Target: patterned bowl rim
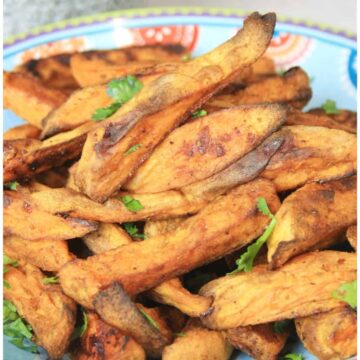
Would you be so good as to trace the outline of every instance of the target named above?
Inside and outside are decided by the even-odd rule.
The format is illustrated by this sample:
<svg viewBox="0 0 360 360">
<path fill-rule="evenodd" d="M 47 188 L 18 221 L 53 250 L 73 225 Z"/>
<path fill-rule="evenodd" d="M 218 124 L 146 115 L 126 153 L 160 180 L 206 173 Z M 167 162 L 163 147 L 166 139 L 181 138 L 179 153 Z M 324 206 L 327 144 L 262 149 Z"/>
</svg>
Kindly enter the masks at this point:
<svg viewBox="0 0 360 360">
<path fill-rule="evenodd" d="M 37 27 L 27 32 L 12 36 L 4 40 L 4 49 L 44 34 L 48 34 L 69 29 L 78 28 L 95 24 L 100 24 L 109 22 L 117 18 L 134 19 L 165 16 L 195 16 L 233 18 L 243 18 L 252 12 L 237 9 L 206 7 L 150 7 L 148 8 L 138 8 L 127 10 L 121 10 L 101 13 L 73 18 Z M 314 22 L 278 15 L 277 18 L 280 23 L 289 24 L 321 31 L 327 33 L 340 36 L 347 39 L 356 41 L 356 34 L 352 32 L 341 30 L 325 24 L 321 24 Z"/>
</svg>

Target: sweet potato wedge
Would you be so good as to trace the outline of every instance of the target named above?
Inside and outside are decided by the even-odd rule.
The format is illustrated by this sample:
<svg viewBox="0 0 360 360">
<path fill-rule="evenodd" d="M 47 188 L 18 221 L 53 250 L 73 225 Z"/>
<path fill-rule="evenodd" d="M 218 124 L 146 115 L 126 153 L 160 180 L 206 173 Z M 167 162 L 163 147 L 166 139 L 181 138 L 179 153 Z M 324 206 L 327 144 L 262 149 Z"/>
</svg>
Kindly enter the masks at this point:
<svg viewBox="0 0 360 360">
<path fill-rule="evenodd" d="M 143 307 L 138 308 L 118 283 L 114 283 L 107 288 L 96 295 L 94 299 L 94 307 L 104 321 L 113 326 L 119 329 L 124 333 L 134 338 L 144 349 L 149 356 L 156 357 L 160 356 L 164 346 L 170 343 L 172 339 L 172 332 L 167 327 L 165 321 L 161 323 L 156 319 L 154 324 L 149 322 L 143 313 L 150 312 Z"/>
<path fill-rule="evenodd" d="M 4 238 L 4 253 L 14 259 L 24 261 L 45 271 L 52 271 L 57 272 L 66 263 L 74 259 L 74 256 L 69 251 L 67 241 L 40 240 L 34 241 L 25 240 L 15 236 L 12 236 Z"/>
<path fill-rule="evenodd" d="M 74 356 L 74 360 L 116 360 L 120 359 L 125 360 L 146 360 L 146 356 L 142 347 L 134 340 L 127 335 L 125 335 L 118 329 L 109 325 L 105 322 L 94 312 L 87 312 L 87 328 L 85 333 L 81 338 L 81 343 L 80 347 L 76 352 Z"/>
<path fill-rule="evenodd" d="M 356 252 L 357 248 L 357 225 L 353 225 L 349 227 L 346 232 L 346 236 L 351 245 Z"/>
<path fill-rule="evenodd" d="M 308 182 L 317 181 L 327 181 L 340 178 L 354 174 L 356 170 L 356 136 L 342 130 L 330 129 L 323 127 L 296 125 L 284 127 L 281 131 L 287 132 L 287 139 L 282 146 L 271 159 L 265 170 L 261 175 L 263 177 L 273 181 L 278 191 L 290 190 L 298 187 Z"/>
<path fill-rule="evenodd" d="M 10 301 L 15 305 L 18 312 L 31 326 L 35 335 L 35 342 L 46 349 L 50 358 L 59 359 L 64 354 L 69 344 L 71 335 L 74 329 L 76 318 L 76 306 L 75 302 L 63 294 L 60 286 L 55 284 L 45 285 L 43 283 L 44 276 L 39 269 L 29 264 L 23 264 L 16 268 L 8 266 L 9 271 L 4 274 L 4 278 L 11 288 L 4 288 L 4 298 Z"/>
<path fill-rule="evenodd" d="M 3 135 L 3 139 L 6 140 L 26 139 L 29 138 L 33 139 L 37 139 L 40 137 L 41 131 L 41 130 L 33 125 L 29 124 L 25 124 L 23 125 L 17 126 L 10 129 L 6 131 Z"/>
<path fill-rule="evenodd" d="M 60 214 L 52 214 L 42 210 L 31 200 L 31 195 L 18 191 L 4 191 L 3 203 L 4 237 L 13 236 L 20 237 L 26 240 L 65 240 L 83 236 L 88 233 L 97 229 L 97 223 L 90 221 L 72 217 L 65 216 Z"/>
<path fill-rule="evenodd" d="M 258 146 L 262 141 L 279 128 L 285 122 L 287 110 L 285 106 L 274 104 L 265 104 L 263 105 L 232 107 L 198 119 L 182 126 L 171 133 L 155 150 L 150 157 L 136 172 L 133 178 L 125 185 L 125 189 L 137 193 L 155 193 L 185 186 L 209 177 L 225 168 Z"/>
<path fill-rule="evenodd" d="M 297 334 L 307 349 L 320 360 L 335 359 L 347 359 L 357 354 L 357 319 L 356 312 L 347 307 L 341 307 L 327 312 L 296 319 L 295 322 Z"/>
<path fill-rule="evenodd" d="M 276 271 L 269 271 L 262 265 L 255 267 L 252 272 L 235 274 L 217 279 L 206 284 L 200 291 L 200 295 L 213 297 L 214 301 L 208 314 L 201 319 L 207 327 L 214 329 L 228 329 L 240 326 L 255 325 L 269 322 L 306 316 L 331 310 L 343 306 L 343 302 L 332 297 L 332 293 L 342 284 L 356 279 L 356 254 L 332 251 L 321 251 L 308 253 L 295 258 Z"/>
<path fill-rule="evenodd" d="M 29 74 L 13 72 L 4 72 L 3 78 L 4 94 L 4 107 L 11 110 L 21 118 L 38 128 L 42 128 L 41 120 L 54 109 L 61 105 L 66 100 L 67 96 L 63 91 L 55 89 L 48 88 L 37 79 Z"/>
<path fill-rule="evenodd" d="M 289 332 L 285 331 L 281 333 L 275 333 L 272 322 L 268 324 L 263 324 L 251 326 L 238 327 L 233 329 L 230 329 L 225 332 L 226 338 L 235 349 L 238 349 L 246 353 L 253 358 L 259 360 L 277 360 L 281 351 L 285 344 L 289 334 Z"/>
<path fill-rule="evenodd" d="M 356 176 L 346 178 L 321 184 L 315 183 L 307 184 L 291 194 L 284 201 L 276 214 L 277 223 L 275 228 L 267 242 L 268 248 L 268 261 L 272 269 L 280 267 L 286 262 L 293 257 L 311 250 L 317 250 L 328 246 L 336 242 L 336 237 L 342 233 L 351 225 L 356 223 L 357 215 Z"/>
<path fill-rule="evenodd" d="M 75 175 L 75 182 L 83 192 L 96 201 L 103 202 L 116 190 L 130 178 L 134 172 L 146 159 L 155 147 L 167 134 L 184 120 L 193 111 L 200 106 L 213 94 L 228 84 L 244 67 L 252 64 L 263 54 L 270 40 L 274 28 L 275 14 L 269 14 L 262 16 L 255 12 L 245 20 L 243 29 L 231 39 L 209 53 L 182 64 L 176 71 L 161 76 L 148 84 L 132 99 L 123 106 L 113 115 L 102 122 L 100 127 L 89 133 Z M 136 144 L 141 144 L 137 151 L 127 154 L 128 149 Z"/>
<path fill-rule="evenodd" d="M 85 260 L 77 260 L 65 265 L 59 273 L 63 290 L 70 296 L 88 308 L 92 308 L 92 299 L 98 293 L 100 289 L 110 285 L 114 281 L 118 281 L 129 294 L 135 294 L 152 288 L 164 281 L 183 274 L 193 269 L 223 256 L 245 245 L 261 234 L 263 230 L 269 221 L 268 217 L 258 213 L 256 204 L 257 198 L 264 197 L 274 213 L 279 206 L 279 201 L 271 183 L 265 180 L 259 179 L 247 184 L 239 186 L 207 206 L 196 215 L 186 220 L 174 231 L 153 238 L 149 241 L 135 242 L 105 253 L 93 256 Z M 157 254 L 156 258 L 149 254 Z"/>
<path fill-rule="evenodd" d="M 267 102 L 274 103 L 285 103 L 300 109 L 306 105 L 311 98 L 312 94 L 307 74 L 299 67 L 290 68 L 283 76 L 276 75 L 268 77 L 258 82 L 251 84 L 235 93 L 228 95 L 220 95 L 215 97 L 207 103 L 211 107 L 225 107 L 236 106 L 246 104 L 253 104 Z"/>
</svg>

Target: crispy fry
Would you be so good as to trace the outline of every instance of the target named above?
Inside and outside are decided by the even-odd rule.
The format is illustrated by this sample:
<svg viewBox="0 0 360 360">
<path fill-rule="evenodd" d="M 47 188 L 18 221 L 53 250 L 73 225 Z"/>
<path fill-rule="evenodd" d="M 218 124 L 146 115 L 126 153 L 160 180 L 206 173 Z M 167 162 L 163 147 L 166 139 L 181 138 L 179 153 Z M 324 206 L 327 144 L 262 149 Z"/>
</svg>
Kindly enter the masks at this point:
<svg viewBox="0 0 360 360">
<path fill-rule="evenodd" d="M 269 57 L 265 55 L 261 57 L 251 66 L 252 70 L 252 74 L 247 81 L 250 82 L 254 82 L 268 76 L 274 75 L 276 74 L 276 70 L 274 60 Z"/>
<path fill-rule="evenodd" d="M 348 228 L 346 232 L 346 236 L 351 245 L 356 252 L 357 248 L 357 225 L 353 225 Z"/>
<path fill-rule="evenodd" d="M 230 95 L 220 95 L 215 97 L 207 104 L 212 107 L 224 108 L 246 104 L 254 104 L 266 102 L 275 103 L 286 103 L 296 108 L 303 108 L 311 98 L 312 92 L 309 83 L 309 79 L 306 73 L 299 67 L 294 67 L 289 70 L 282 76 L 276 75 L 268 77 L 262 80 L 249 85 L 244 89 L 239 90 L 238 92 Z"/>
<path fill-rule="evenodd" d="M 114 281 L 119 281 L 129 294 L 135 294 L 150 289 L 162 282 L 180 275 L 223 256 L 245 245 L 261 234 L 270 219 L 257 211 L 256 201 L 260 196 L 265 198 L 272 212 L 276 211 L 279 206 L 279 201 L 270 182 L 259 179 L 247 184 L 237 187 L 225 196 L 219 198 L 196 215 L 188 219 L 174 231 L 154 238 L 149 241 L 136 242 L 102 254 L 93 256 L 85 260 L 77 260 L 64 266 L 60 272 L 61 285 L 67 294 L 88 308 L 92 308 L 92 299 L 101 289 L 109 285 Z"/>
<path fill-rule="evenodd" d="M 211 360 L 225 360 L 230 359 L 233 349 L 231 345 L 227 341 L 225 337 L 222 333 L 204 328 L 196 322 L 188 325 L 185 329 L 181 331 L 182 336 L 178 336 L 172 344 L 165 347 L 163 352 L 162 359 L 165 360 L 202 359 Z"/>
<path fill-rule="evenodd" d="M 263 324 L 252 326 L 239 327 L 227 330 L 225 333 L 227 339 L 230 343 L 235 348 L 247 353 L 250 356 L 258 360 L 277 360 L 279 355 L 285 344 L 289 334 L 289 330 L 282 333 L 276 333 L 273 328 L 273 322 L 268 324 Z"/>
<path fill-rule="evenodd" d="M 45 278 L 39 269 L 29 264 L 25 264 L 16 268 L 8 267 L 9 271 L 4 275 L 4 279 L 8 282 L 11 288 L 4 288 L 4 297 L 15 305 L 18 312 L 31 326 L 35 335 L 35 342 L 46 349 L 50 358 L 61 358 L 70 342 L 70 337 L 74 329 L 76 318 L 76 304 L 69 298 L 63 294 L 59 285 L 43 285 L 43 279 Z"/>
<path fill-rule="evenodd" d="M 41 240 L 33 241 L 25 240 L 15 236 L 12 236 L 4 238 L 4 253 L 16 260 L 22 260 L 45 271 L 59 271 L 64 264 L 74 259 L 74 256 L 69 252 L 67 242 L 65 241 Z"/>
<path fill-rule="evenodd" d="M 172 333 L 167 327 L 165 321 L 160 322 L 158 317 L 153 319 L 154 311 L 150 313 L 150 309 L 147 309 L 141 306 L 140 309 L 132 302 L 119 283 L 114 283 L 107 288 L 96 295 L 94 299 L 94 307 L 101 317 L 105 321 L 112 326 L 119 328 L 122 332 L 131 336 L 142 346 L 148 355 L 156 357 L 160 355 L 164 346 L 170 343 L 172 339 Z M 149 323 L 141 311 L 145 311 L 155 322 L 154 324 Z"/>
<path fill-rule="evenodd" d="M 173 131 L 153 153 L 143 166 L 138 169 L 131 181 L 126 184 L 124 188 L 137 193 L 155 193 L 185 186 L 194 182 L 207 178 L 223 169 L 255 148 L 267 137 L 285 122 L 287 107 L 275 104 L 260 105 L 235 107 L 217 112 L 208 116 L 202 117 Z"/>
<path fill-rule="evenodd" d="M 102 122 L 100 127 L 88 134 L 81 158 L 78 164 L 75 176 L 75 182 L 89 197 L 98 201 L 104 201 L 117 189 L 131 177 L 134 172 L 149 155 L 154 148 L 170 131 L 184 120 L 194 110 L 203 104 L 212 94 L 225 86 L 240 72 L 242 68 L 255 62 L 264 52 L 270 40 L 273 31 L 275 20 L 275 14 L 269 14 L 262 16 L 255 12 L 245 20 L 244 27 L 236 36 L 209 53 L 181 65 L 177 71 L 159 77 L 147 85 L 131 100 L 119 109 L 114 115 Z M 126 155 L 127 150 L 135 144 L 141 145 L 136 151 Z"/>
<path fill-rule="evenodd" d="M 25 124 L 23 125 L 17 126 L 10 129 L 6 131 L 3 135 L 3 139 L 6 140 L 26 139 L 29 138 L 34 139 L 38 139 L 40 135 L 41 131 L 40 129 L 30 124 Z"/>
<path fill-rule="evenodd" d="M 279 150 L 271 159 L 265 170 L 261 175 L 262 176 L 274 182 L 278 192 L 294 189 L 308 182 L 317 181 L 327 181 L 344 177 L 355 173 L 356 169 L 356 136 L 344 131 L 322 127 L 297 125 L 285 127 L 281 130 L 287 132 L 287 139 Z"/>
<path fill-rule="evenodd" d="M 255 267 L 252 272 L 232 275 L 220 278 L 210 282 L 203 287 L 199 293 L 204 296 L 212 296 L 214 300 L 210 312 L 201 319 L 207 327 L 214 329 L 228 329 L 242 326 L 262 324 L 274 321 L 306 316 L 344 306 L 342 302 L 332 297 L 332 292 L 342 284 L 356 279 L 356 254 L 332 251 L 321 251 L 308 253 L 295 258 L 276 271 L 269 271 L 262 265 Z"/>
<path fill-rule="evenodd" d="M 66 100 L 67 96 L 65 93 L 60 90 L 47 88 L 39 80 L 32 76 L 25 73 L 9 72 L 4 72 L 3 80 L 4 92 L 4 107 L 11 110 L 21 118 L 38 128 L 42 128 L 41 120 L 54 109 L 61 105 Z"/>
<path fill-rule="evenodd" d="M 66 186 L 68 177 L 68 172 L 66 168 L 57 168 L 59 169 L 49 170 L 47 171 L 39 174 L 35 177 L 36 181 L 37 181 L 48 188 L 60 188 Z"/>
<path fill-rule="evenodd" d="M 61 214 L 52 214 L 42 210 L 31 200 L 31 195 L 18 191 L 4 191 L 4 207 L 3 211 L 4 227 L 4 237 L 13 236 L 20 237 L 27 240 L 65 240 L 82 236 L 97 229 L 97 224 L 95 222 L 67 216 L 62 217 Z"/>
<path fill-rule="evenodd" d="M 338 235 L 345 231 L 345 229 L 356 222 L 357 215 L 356 176 L 343 179 L 322 184 L 314 183 L 307 184 L 287 197 L 276 214 L 277 224 L 268 241 L 268 261 L 272 269 L 280 267 L 291 258 L 308 251 L 327 247 L 335 242 Z"/>
<path fill-rule="evenodd" d="M 306 348 L 320 360 L 335 359 L 346 359 L 356 355 L 357 351 L 357 317 L 354 311 L 347 307 L 343 307 L 326 312 L 302 318 L 295 319 L 296 330 L 298 335 Z"/>
<path fill-rule="evenodd" d="M 145 360 L 146 356 L 144 350 L 138 343 L 128 336 L 123 334 L 120 330 L 109 325 L 105 322 L 101 320 L 97 314 L 92 312 L 87 312 L 87 319 L 88 323 L 86 332 L 81 339 L 81 348 L 76 353 L 74 359 L 79 360 Z"/>
<path fill-rule="evenodd" d="M 169 219 L 153 221 L 148 221 L 145 223 L 144 230 L 144 234 L 147 239 L 150 238 L 155 237 L 161 234 L 164 234 L 168 232 L 176 230 L 186 219 L 186 217 L 176 217 L 178 218 L 173 218 Z"/>
</svg>

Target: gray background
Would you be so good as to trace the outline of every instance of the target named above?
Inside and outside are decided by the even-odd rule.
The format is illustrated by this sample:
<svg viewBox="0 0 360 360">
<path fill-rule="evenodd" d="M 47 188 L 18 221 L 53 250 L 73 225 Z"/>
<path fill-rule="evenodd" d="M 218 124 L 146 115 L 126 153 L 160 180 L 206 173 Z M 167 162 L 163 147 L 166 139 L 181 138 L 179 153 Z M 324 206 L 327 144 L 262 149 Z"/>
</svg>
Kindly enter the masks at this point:
<svg viewBox="0 0 360 360">
<path fill-rule="evenodd" d="M 173 0 L 169 1 L 163 0 L 134 0 L 130 1 L 122 0 L 4 0 L 4 38 L 27 31 L 34 27 L 73 17 L 115 10 L 141 7 L 162 6 L 206 6 L 232 8 L 237 8 L 247 10 L 256 10 L 261 12 L 274 11 L 281 15 L 328 25 L 351 32 L 356 32 L 356 0 L 220 0 Z"/>
</svg>

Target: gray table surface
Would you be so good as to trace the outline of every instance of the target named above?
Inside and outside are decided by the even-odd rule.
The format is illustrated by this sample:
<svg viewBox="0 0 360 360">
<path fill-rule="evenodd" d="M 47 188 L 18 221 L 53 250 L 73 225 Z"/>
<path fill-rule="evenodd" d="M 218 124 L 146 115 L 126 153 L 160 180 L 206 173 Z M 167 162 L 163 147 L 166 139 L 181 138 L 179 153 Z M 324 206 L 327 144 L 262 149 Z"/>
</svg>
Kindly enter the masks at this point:
<svg viewBox="0 0 360 360">
<path fill-rule="evenodd" d="M 202 6 L 232 8 L 248 10 L 256 10 L 260 12 L 274 11 L 281 15 L 328 25 L 343 30 L 356 33 L 356 0 L 220 0 L 138 0 L 127 1 L 123 0 L 4 0 L 4 38 L 27 31 L 34 27 L 69 18 L 122 9 L 161 6 Z"/>
</svg>

